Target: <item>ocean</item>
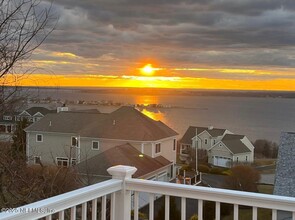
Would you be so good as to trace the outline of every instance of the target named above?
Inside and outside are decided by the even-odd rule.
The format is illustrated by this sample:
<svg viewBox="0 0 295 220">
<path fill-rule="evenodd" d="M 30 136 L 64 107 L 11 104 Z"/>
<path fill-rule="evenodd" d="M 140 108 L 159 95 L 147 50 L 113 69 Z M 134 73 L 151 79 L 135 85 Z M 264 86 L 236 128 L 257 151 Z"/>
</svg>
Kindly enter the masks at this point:
<svg viewBox="0 0 295 220">
<path fill-rule="evenodd" d="M 246 135 L 252 141 L 259 139 L 267 139 L 279 143 L 280 135 L 281 131 L 295 131 L 295 98 L 269 97 L 250 97 L 244 96 L 238 97 L 234 96 L 210 95 L 203 96 L 197 95 L 184 95 L 177 93 L 173 95 L 168 92 L 141 94 L 124 92 L 120 92 L 113 90 L 107 92 L 99 90 L 67 89 L 63 88 L 55 89 L 44 88 L 30 89 L 30 94 L 36 98 L 44 98 L 48 97 L 55 99 L 76 101 L 80 100 L 89 101 L 100 101 L 124 104 L 141 104 L 140 111 L 156 120 L 160 120 L 165 123 L 179 133 L 179 139 L 190 125 L 197 126 L 212 126 L 218 128 L 225 128 L 234 133 Z M 109 112 L 115 110 L 118 106 L 108 106 L 94 105 L 90 106 L 72 105 L 69 107 L 73 109 L 86 108 L 96 108 L 102 112 Z M 151 104 L 161 104 L 160 108 L 157 106 L 151 107 Z M 55 106 L 51 105 L 52 109 Z"/>
</svg>

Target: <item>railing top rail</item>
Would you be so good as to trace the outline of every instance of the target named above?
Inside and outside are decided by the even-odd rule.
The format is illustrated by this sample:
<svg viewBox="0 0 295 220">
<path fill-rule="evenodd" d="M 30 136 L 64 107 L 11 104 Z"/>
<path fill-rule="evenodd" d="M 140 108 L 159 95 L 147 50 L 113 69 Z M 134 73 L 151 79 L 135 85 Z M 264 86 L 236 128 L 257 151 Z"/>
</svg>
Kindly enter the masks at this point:
<svg viewBox="0 0 295 220">
<path fill-rule="evenodd" d="M 112 179 L 106 181 L 85 187 L 66 193 L 43 200 L 33 203 L 17 208 L 8 210 L 4 212 L 0 213 L 0 220 L 28 220 L 41 218 L 46 216 L 69 208 L 100 197 L 118 191 L 122 189 L 122 180 Z"/>
<path fill-rule="evenodd" d="M 215 201 L 223 203 L 238 204 L 252 207 L 256 207 L 288 211 L 295 212 L 295 198 L 257 193 L 253 193 L 240 191 L 203 187 L 162 182 L 146 180 L 136 179 L 127 179 L 126 182 L 126 189 L 128 190 L 158 194 L 168 195 L 172 196 L 181 197 L 211 201 Z"/>
</svg>

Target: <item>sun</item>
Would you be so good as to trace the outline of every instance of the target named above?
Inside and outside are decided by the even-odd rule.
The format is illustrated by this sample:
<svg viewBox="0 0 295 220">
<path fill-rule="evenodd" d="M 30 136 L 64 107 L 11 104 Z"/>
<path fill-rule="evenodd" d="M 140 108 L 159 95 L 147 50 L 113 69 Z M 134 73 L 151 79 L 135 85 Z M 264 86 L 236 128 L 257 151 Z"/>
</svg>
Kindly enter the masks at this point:
<svg viewBox="0 0 295 220">
<path fill-rule="evenodd" d="M 153 75 L 153 74 L 155 70 L 155 68 L 153 68 L 151 64 L 149 64 L 145 65 L 142 69 L 141 67 L 141 72 L 142 74 L 150 76 Z"/>
</svg>

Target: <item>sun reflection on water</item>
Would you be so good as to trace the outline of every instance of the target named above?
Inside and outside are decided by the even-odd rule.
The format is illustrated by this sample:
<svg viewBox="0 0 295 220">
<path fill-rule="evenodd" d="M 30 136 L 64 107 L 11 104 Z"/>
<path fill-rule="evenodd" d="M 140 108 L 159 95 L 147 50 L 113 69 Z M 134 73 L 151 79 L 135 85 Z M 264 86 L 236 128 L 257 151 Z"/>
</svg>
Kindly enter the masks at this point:
<svg viewBox="0 0 295 220">
<path fill-rule="evenodd" d="M 148 109 L 144 108 L 141 110 L 141 114 L 142 113 L 147 116 L 153 119 L 153 120 L 165 122 L 166 119 L 164 113 L 161 112 L 161 111 L 154 109 Z"/>
</svg>

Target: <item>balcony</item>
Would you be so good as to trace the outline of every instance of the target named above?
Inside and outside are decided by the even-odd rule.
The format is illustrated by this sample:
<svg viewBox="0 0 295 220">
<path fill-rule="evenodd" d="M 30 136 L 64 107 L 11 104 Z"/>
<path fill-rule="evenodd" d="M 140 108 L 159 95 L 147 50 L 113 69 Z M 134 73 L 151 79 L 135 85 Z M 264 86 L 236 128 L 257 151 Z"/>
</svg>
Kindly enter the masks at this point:
<svg viewBox="0 0 295 220">
<path fill-rule="evenodd" d="M 136 168 L 127 166 L 116 166 L 108 169 L 108 172 L 112 175 L 112 179 L 76 190 L 14 209 L 2 209 L 0 216 L 0 220 L 16 220 L 47 219 L 45 220 L 57 219 L 61 220 L 68 219 L 80 219 L 84 220 L 89 219 L 96 219 L 127 220 L 131 219 L 131 210 L 133 210 L 135 220 L 139 220 L 139 194 L 145 192 L 149 194 L 149 202 L 148 215 L 150 220 L 154 219 L 155 213 L 155 197 L 160 194 L 164 196 L 165 210 L 165 220 L 169 219 L 170 209 L 170 196 L 180 197 L 181 220 L 188 219 L 186 202 L 192 199 L 196 200 L 198 219 L 203 219 L 203 205 L 205 201 L 213 201 L 215 204 L 215 220 L 221 219 L 221 204 L 225 203 L 232 204 L 233 208 L 233 219 L 238 220 L 241 208 L 246 206 L 251 207 L 252 213 L 252 219 L 258 219 L 257 214 L 259 208 L 270 209 L 272 214 L 272 220 L 276 220 L 278 211 L 280 210 L 290 212 L 291 219 L 295 220 L 295 198 L 278 196 L 219 189 L 153 181 L 138 179 L 133 179 L 132 175 L 136 172 Z"/>
</svg>

